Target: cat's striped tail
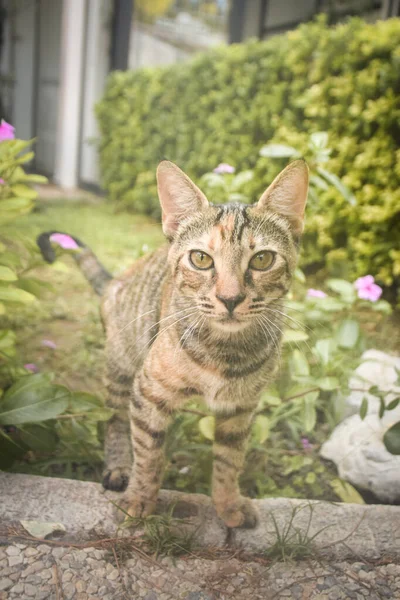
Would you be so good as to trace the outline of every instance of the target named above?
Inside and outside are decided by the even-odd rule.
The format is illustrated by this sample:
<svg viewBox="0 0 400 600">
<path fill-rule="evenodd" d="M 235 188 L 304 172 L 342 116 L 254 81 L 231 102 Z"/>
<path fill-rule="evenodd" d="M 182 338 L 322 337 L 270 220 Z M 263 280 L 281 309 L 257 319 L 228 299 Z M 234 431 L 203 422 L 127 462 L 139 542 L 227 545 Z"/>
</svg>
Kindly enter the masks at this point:
<svg viewBox="0 0 400 600">
<path fill-rule="evenodd" d="M 79 248 L 79 251 L 73 253 L 73 257 L 86 278 L 93 288 L 96 293 L 101 296 L 107 284 L 112 278 L 111 274 L 105 269 L 91 249 L 81 242 L 78 238 L 62 232 L 57 231 L 43 232 L 38 236 L 36 241 L 45 260 L 51 264 L 56 260 L 56 255 L 51 241 L 67 249 L 75 249 Z M 53 240 L 50 239 L 54 236 Z"/>
</svg>

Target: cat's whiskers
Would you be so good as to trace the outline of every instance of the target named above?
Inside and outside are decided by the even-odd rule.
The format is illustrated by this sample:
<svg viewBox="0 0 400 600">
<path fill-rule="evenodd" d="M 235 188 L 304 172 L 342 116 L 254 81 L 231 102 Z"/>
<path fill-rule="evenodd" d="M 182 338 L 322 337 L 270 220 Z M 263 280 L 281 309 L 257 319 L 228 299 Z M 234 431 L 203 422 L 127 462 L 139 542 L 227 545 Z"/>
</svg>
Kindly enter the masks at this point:
<svg viewBox="0 0 400 600">
<path fill-rule="evenodd" d="M 278 358 L 280 362 L 281 359 L 281 351 L 279 343 L 278 344 L 277 339 L 273 333 L 274 332 L 270 329 L 269 324 L 263 321 L 262 317 L 256 317 L 256 319 L 259 325 L 263 331 L 267 340 L 271 340 L 271 341 L 277 352 Z"/>
<path fill-rule="evenodd" d="M 278 333 L 275 333 L 273 329 L 269 330 L 270 331 L 270 335 L 274 342 L 274 344 L 279 355 L 281 350 L 280 347 L 280 343 L 279 336 L 281 336 L 283 332 L 276 323 L 275 323 L 265 316 L 267 315 L 263 315 L 260 317 L 263 323 L 267 326 L 269 325 L 277 330 Z"/>
<path fill-rule="evenodd" d="M 312 329 L 308 326 L 300 321 L 288 315 L 284 312 L 279 310 L 275 307 L 274 308 L 266 307 L 266 309 L 273 313 L 278 313 L 287 319 L 288 319 L 296 325 L 301 329 L 307 329 L 312 332 Z"/>
<path fill-rule="evenodd" d="M 125 326 L 116 332 L 115 335 L 117 335 L 119 334 L 126 329 L 135 322 L 145 316 L 154 312 L 155 312 L 156 309 L 152 309 L 152 310 L 146 312 L 142 314 L 128 322 Z"/>
<path fill-rule="evenodd" d="M 185 341 L 189 338 L 193 330 L 198 324 L 202 318 L 200 314 L 200 317 L 193 323 L 189 324 L 189 326 L 185 329 L 183 333 L 180 337 L 177 343 L 175 348 L 173 356 L 175 360 L 177 349 L 181 352 L 184 347 L 184 345 Z"/>
<path fill-rule="evenodd" d="M 142 339 L 146 334 L 147 333 L 159 325 L 163 322 L 168 319 L 173 318 L 187 311 L 192 310 L 195 308 L 193 307 L 187 307 L 187 308 L 177 311 L 171 314 L 164 317 L 155 323 L 145 330 L 141 336 L 135 340 L 135 344 L 136 343 Z"/>
<path fill-rule="evenodd" d="M 132 362 L 135 362 L 140 357 L 143 352 L 149 348 L 153 341 L 175 325 L 179 322 L 195 314 L 195 312 L 193 312 L 178 319 L 171 324 L 170 324 L 166 326 L 155 334 L 145 345 L 135 357 Z"/>
<path fill-rule="evenodd" d="M 175 317 L 183 312 L 189 311 L 193 311 L 193 313 L 185 314 L 182 318 L 178 319 L 172 323 L 165 326 L 155 333 L 139 352 L 134 359 L 135 362 L 139 356 L 151 345 L 152 341 L 160 335 L 165 331 L 187 317 L 191 316 L 191 314 L 195 314 L 196 310 L 192 307 L 188 307 L 188 308 L 178 311 L 161 319 L 150 327 L 146 329 L 144 333 L 138 338 L 133 341 L 133 343 L 128 346 L 127 350 L 128 354 L 146 334 L 167 319 Z"/>
<path fill-rule="evenodd" d="M 292 321 L 297 327 L 295 327 L 289 323 L 285 323 L 285 325 L 294 331 L 304 331 L 304 329 L 308 329 L 312 333 L 312 329 L 308 326 L 293 318 L 283 312 L 282 312 L 275 308 L 274 309 L 268 308 L 269 312 L 275 313 L 275 312 L 280 314 L 285 318 L 286 318 Z M 308 340 L 303 340 L 303 343 L 305 343 L 309 351 L 312 353 L 311 347 L 310 346 L 307 341 Z M 301 352 L 298 342 L 295 341 L 297 347 Z M 289 342 L 290 344 L 293 342 Z"/>
</svg>

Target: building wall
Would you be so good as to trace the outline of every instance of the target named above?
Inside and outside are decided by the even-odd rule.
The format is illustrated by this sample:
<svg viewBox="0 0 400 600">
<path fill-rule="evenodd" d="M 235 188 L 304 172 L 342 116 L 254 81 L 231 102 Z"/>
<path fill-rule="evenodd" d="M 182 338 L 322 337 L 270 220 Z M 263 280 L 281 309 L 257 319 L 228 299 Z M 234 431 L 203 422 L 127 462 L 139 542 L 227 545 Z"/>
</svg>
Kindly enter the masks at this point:
<svg viewBox="0 0 400 600">
<path fill-rule="evenodd" d="M 35 136 L 34 123 L 36 106 L 35 99 L 35 58 L 37 35 L 36 27 L 34 27 L 37 15 L 35 2 L 31 2 L 23 4 L 15 14 L 14 62 L 14 73 L 13 96 L 12 117 L 13 123 L 17 124 L 17 136 L 23 139 L 31 139 Z"/>
<path fill-rule="evenodd" d="M 294 28 L 300 23 L 309 21 L 319 12 L 327 13 L 333 22 L 344 20 L 349 16 L 358 15 L 371 22 L 399 15 L 400 0 L 246 0 L 244 21 L 242 29 L 242 39 L 253 37 L 267 38 Z"/>
<path fill-rule="evenodd" d="M 33 69 L 35 82 L 33 97 L 35 105 L 33 124 L 37 138 L 35 149 L 36 155 L 36 169 L 50 176 L 54 174 L 56 156 L 58 151 L 57 134 L 60 94 L 61 34 L 61 27 L 63 0 L 39 0 L 37 19 L 33 20 L 33 27 L 38 38 L 36 60 Z M 15 90 L 14 102 L 17 102 L 17 90 Z M 25 53 L 25 58 L 28 58 L 28 49 Z M 23 55 L 20 60 L 23 62 Z"/>
<path fill-rule="evenodd" d="M 14 58 L 13 43 L 14 24 L 8 13 L 3 28 L 3 42 L 0 61 L 0 75 L 1 79 L 0 100 L 0 109 L 2 113 L 0 117 L 12 122 L 13 112 L 13 74 L 14 70 L 13 63 Z M 8 6 L 6 2 L 3 7 L 3 10 L 7 10 Z"/>
<path fill-rule="evenodd" d="M 99 136 L 98 128 L 94 110 L 95 103 L 102 97 L 106 80 L 110 67 L 111 26 L 112 16 L 112 5 L 109 0 L 88 0 L 86 15 L 86 30 L 85 37 L 83 85 L 82 98 L 81 133 L 79 154 L 78 175 L 80 183 L 91 186 L 99 184 L 100 178 L 98 163 L 96 142 Z"/>
</svg>

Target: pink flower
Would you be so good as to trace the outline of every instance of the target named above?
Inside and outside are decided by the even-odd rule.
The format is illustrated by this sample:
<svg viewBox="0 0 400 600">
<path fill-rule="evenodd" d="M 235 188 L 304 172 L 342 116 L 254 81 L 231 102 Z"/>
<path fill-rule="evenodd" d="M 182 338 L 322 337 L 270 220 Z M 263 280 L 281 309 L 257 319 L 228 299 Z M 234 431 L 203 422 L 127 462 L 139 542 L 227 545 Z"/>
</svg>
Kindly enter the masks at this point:
<svg viewBox="0 0 400 600">
<path fill-rule="evenodd" d="M 38 373 L 39 371 L 39 369 L 35 364 L 31 363 L 27 363 L 29 364 L 25 364 L 24 367 L 27 371 L 29 371 L 33 373 Z"/>
<path fill-rule="evenodd" d="M 0 185 L 6 184 L 5 183 L 4 179 L 0 178 Z"/>
<path fill-rule="evenodd" d="M 301 443 L 304 450 L 311 450 L 313 446 L 312 445 L 308 439 L 309 438 L 301 438 Z"/>
<path fill-rule="evenodd" d="M 380 297 L 382 293 L 382 288 L 374 283 L 374 278 L 372 275 L 368 275 L 357 279 L 354 283 L 354 285 L 358 292 L 358 296 L 360 299 L 369 300 L 372 302 L 376 302 Z"/>
<path fill-rule="evenodd" d="M 15 133 L 15 128 L 4 120 L 3 118 L 0 123 L 0 141 L 14 139 L 15 136 L 14 131 Z"/>
<path fill-rule="evenodd" d="M 57 244 L 62 248 L 67 250 L 70 249 L 74 250 L 79 249 L 78 245 L 72 237 L 66 234 L 60 233 L 55 233 L 50 236 L 50 241 Z"/>
<path fill-rule="evenodd" d="M 56 343 L 50 340 L 46 339 L 45 339 L 41 341 L 42 346 L 55 350 L 54 349 L 58 348 L 57 347 Z"/>
<path fill-rule="evenodd" d="M 327 294 L 321 290 L 311 288 L 307 290 L 307 297 L 322 298 L 328 297 L 327 296 Z"/>
<path fill-rule="evenodd" d="M 220 163 L 214 170 L 213 172 L 219 174 L 223 174 L 227 173 L 231 174 L 235 172 L 235 167 L 232 166 L 226 163 Z"/>
</svg>

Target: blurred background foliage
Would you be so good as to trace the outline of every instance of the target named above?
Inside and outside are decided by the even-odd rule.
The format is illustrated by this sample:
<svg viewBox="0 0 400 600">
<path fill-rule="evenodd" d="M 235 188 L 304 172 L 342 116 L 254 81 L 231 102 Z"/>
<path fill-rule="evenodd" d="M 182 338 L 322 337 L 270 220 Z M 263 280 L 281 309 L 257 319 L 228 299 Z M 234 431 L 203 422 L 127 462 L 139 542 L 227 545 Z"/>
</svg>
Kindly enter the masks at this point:
<svg viewBox="0 0 400 600">
<path fill-rule="evenodd" d="M 43 317 L 39 300 L 52 289 L 52 285 L 36 275 L 43 262 L 32 232 L 30 220 L 28 232 L 12 225 L 33 211 L 38 193 L 31 185 L 48 182 L 45 176 L 25 173 L 23 166 L 31 160 L 34 154 L 30 149 L 31 142 L 11 138 L 0 140 L 0 469 L 6 469 L 17 465 L 19 459 L 24 459 L 29 471 L 30 462 L 36 461 L 38 469 L 41 458 L 47 469 L 56 464 L 56 472 L 71 476 L 74 470 L 83 476 L 87 463 L 91 464 L 91 468 L 102 461 L 102 446 L 98 424 L 109 419 L 113 413 L 105 406 L 101 397 L 76 391 L 60 384 L 61 373 L 57 372 L 57 383 L 53 372 L 37 373 L 39 368 L 32 362 L 24 364 L 19 347 L 22 342 L 20 332 L 31 332 L 35 321 Z M 50 340 L 42 340 L 42 345 L 54 350 L 58 345 Z M 84 465 L 79 464 L 84 456 Z"/>
<path fill-rule="evenodd" d="M 369 24 L 356 18 L 335 27 L 328 27 L 323 17 L 286 34 L 269 39 L 219 48 L 198 56 L 188 63 L 161 69 L 144 69 L 133 72 L 116 72 L 110 76 L 104 97 L 96 109 L 101 132 L 100 157 L 103 184 L 111 201 L 119 207 L 160 218 L 155 183 L 155 166 L 163 157 L 174 161 L 196 180 L 222 162 L 233 164 L 238 172 L 252 169 L 255 175 L 246 184 L 248 199 L 254 202 L 288 160 L 286 155 L 273 160 L 259 153 L 264 144 L 288 144 L 311 162 L 315 153 L 310 144 L 310 134 L 321 131 L 327 132 L 331 151 L 326 157 L 326 170 L 342 180 L 356 200 L 351 204 L 335 186 L 328 186 L 309 202 L 301 263 L 310 272 L 326 266 L 332 274 L 352 278 L 371 272 L 385 286 L 397 288 L 400 278 L 399 214 L 400 196 L 400 21 L 396 19 Z"/>
</svg>

